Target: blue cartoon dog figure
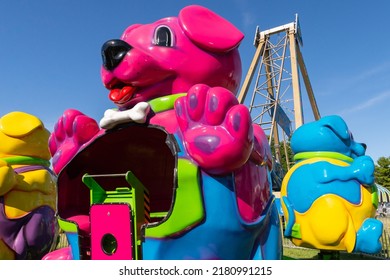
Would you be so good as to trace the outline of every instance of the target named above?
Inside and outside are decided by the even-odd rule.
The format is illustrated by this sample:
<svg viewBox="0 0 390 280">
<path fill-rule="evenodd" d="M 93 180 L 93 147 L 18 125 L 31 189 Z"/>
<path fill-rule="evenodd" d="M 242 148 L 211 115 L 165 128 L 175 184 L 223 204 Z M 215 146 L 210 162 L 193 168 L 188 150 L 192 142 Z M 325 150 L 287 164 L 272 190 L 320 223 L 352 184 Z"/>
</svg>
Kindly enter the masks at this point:
<svg viewBox="0 0 390 280">
<path fill-rule="evenodd" d="M 322 250 L 373 253 L 378 253 L 381 249 L 380 238 L 382 234 L 383 224 L 374 218 L 378 202 L 378 195 L 374 180 L 374 164 L 372 159 L 365 155 L 366 145 L 355 142 L 344 120 L 338 116 L 327 116 L 299 127 L 292 136 L 290 144 L 294 154 L 295 165 L 291 168 L 284 178 L 281 190 L 281 201 L 286 220 L 285 236 L 290 238 L 293 243 L 298 246 Z"/>
</svg>

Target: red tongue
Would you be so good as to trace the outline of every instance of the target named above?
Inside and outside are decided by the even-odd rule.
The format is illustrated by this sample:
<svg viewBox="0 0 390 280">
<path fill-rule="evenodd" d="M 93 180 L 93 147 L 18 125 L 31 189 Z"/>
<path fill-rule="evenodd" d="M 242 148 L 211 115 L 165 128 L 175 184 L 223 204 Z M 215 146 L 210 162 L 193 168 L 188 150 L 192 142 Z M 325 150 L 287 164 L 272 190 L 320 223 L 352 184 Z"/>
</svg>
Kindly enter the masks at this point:
<svg viewBox="0 0 390 280">
<path fill-rule="evenodd" d="M 110 91 L 109 95 L 109 99 L 116 103 L 124 103 L 132 98 L 133 95 L 136 89 L 135 87 L 127 86 L 126 86 L 121 89 L 114 89 Z"/>
</svg>

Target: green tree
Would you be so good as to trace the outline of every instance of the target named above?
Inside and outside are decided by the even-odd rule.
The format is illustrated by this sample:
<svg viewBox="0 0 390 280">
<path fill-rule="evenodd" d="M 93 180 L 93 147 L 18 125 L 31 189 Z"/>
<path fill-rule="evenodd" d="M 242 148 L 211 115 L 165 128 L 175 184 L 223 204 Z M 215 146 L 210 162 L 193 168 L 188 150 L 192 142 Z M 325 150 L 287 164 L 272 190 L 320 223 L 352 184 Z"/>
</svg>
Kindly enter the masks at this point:
<svg viewBox="0 0 390 280">
<path fill-rule="evenodd" d="M 293 163 L 293 157 L 294 155 L 291 149 L 290 144 L 287 140 L 285 145 L 285 143 L 283 140 L 279 145 L 279 149 L 281 157 L 281 161 L 280 163 L 285 173 L 286 172 L 290 169 Z M 274 157 L 275 159 L 275 145 L 273 140 L 271 140 L 271 150 L 272 154 Z M 287 154 L 286 156 L 286 152 L 287 150 Z M 289 162 L 289 166 L 288 164 Z"/>
<path fill-rule="evenodd" d="M 380 157 L 375 165 L 375 182 L 390 190 L 390 157 Z"/>
</svg>

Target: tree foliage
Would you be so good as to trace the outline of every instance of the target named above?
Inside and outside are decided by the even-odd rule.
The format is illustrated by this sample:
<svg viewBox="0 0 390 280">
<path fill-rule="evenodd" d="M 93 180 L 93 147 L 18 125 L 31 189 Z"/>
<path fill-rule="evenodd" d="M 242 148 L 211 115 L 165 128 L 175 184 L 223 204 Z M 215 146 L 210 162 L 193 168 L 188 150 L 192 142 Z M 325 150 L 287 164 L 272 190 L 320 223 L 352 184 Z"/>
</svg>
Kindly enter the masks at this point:
<svg viewBox="0 0 390 280">
<path fill-rule="evenodd" d="M 280 189 L 283 178 L 289 169 L 292 165 L 293 161 L 293 153 L 290 147 L 290 143 L 288 142 L 281 142 L 277 148 L 272 138 L 271 143 L 271 145 L 270 145 L 274 163 L 273 165 L 273 169 L 271 174 L 273 182 L 273 190 L 276 191 L 280 191 Z M 280 156 L 280 162 L 276 161 L 276 150 L 279 150 Z M 286 152 L 287 150 L 287 154 L 286 156 Z"/>
<path fill-rule="evenodd" d="M 291 149 L 290 144 L 287 140 L 286 144 L 283 140 L 279 145 L 279 149 L 281 158 L 281 162 L 280 163 L 285 173 L 286 172 L 291 168 L 291 167 L 293 163 L 293 157 L 294 155 Z M 275 149 L 276 149 L 273 139 L 271 142 L 271 151 L 275 158 Z M 286 153 L 287 151 L 287 155 Z"/>
<path fill-rule="evenodd" d="M 390 190 L 390 157 L 380 157 L 375 165 L 375 182 Z"/>
</svg>

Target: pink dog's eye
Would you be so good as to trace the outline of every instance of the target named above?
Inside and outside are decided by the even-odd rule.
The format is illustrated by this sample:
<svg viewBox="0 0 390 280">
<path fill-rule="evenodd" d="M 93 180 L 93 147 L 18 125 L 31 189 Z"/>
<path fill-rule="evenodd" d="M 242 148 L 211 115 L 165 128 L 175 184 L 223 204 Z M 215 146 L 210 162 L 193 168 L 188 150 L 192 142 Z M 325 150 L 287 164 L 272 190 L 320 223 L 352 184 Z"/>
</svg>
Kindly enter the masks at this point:
<svg viewBox="0 0 390 280">
<path fill-rule="evenodd" d="M 166 26 L 161 26 L 157 28 L 156 27 L 154 38 L 154 44 L 158 46 L 168 47 L 172 47 L 173 45 L 173 38 L 171 30 Z"/>
</svg>

